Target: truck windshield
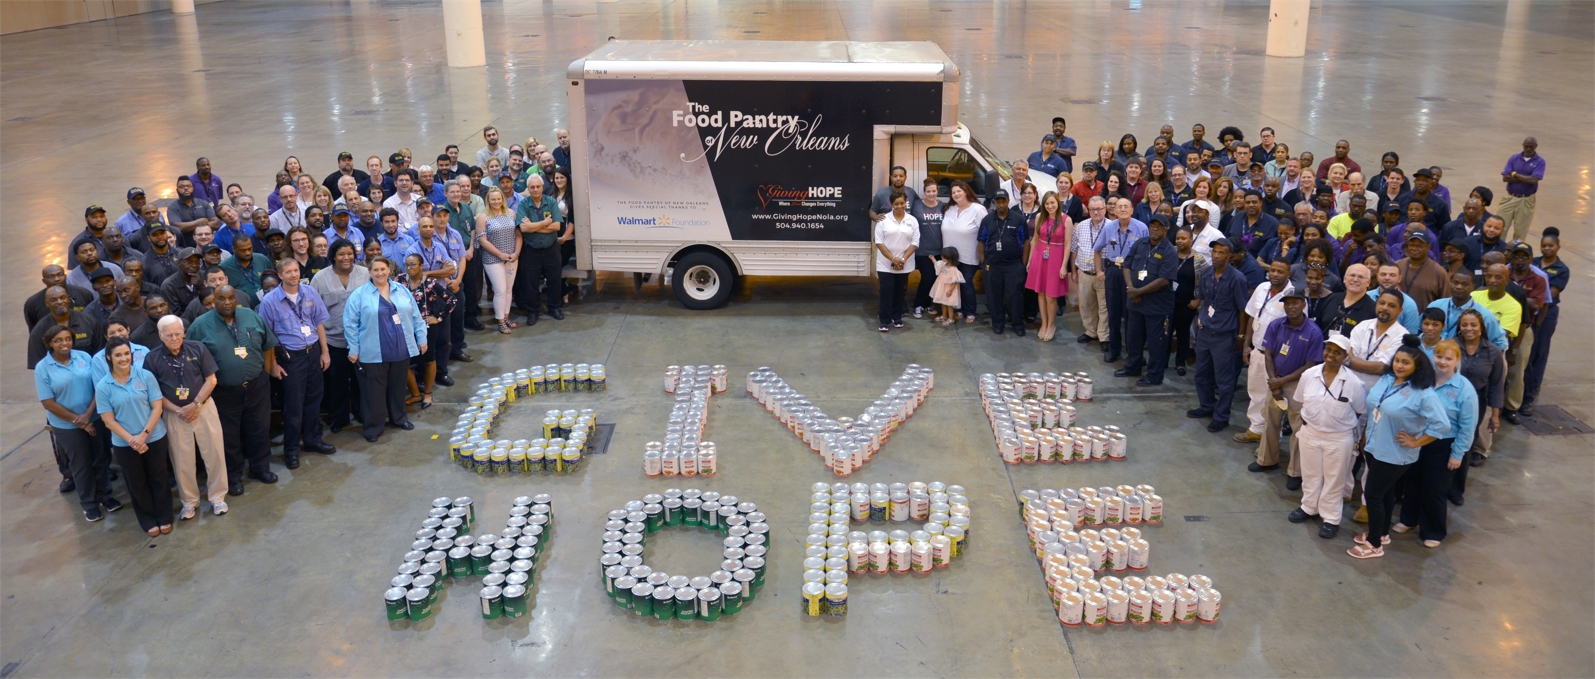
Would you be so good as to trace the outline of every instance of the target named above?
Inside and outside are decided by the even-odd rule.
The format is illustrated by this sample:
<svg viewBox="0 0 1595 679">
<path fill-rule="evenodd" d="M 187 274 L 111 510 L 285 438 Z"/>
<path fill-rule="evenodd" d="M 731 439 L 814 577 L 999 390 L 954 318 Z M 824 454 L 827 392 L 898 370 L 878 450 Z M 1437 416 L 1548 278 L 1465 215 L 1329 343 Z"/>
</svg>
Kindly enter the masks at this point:
<svg viewBox="0 0 1595 679">
<path fill-rule="evenodd" d="M 1012 180 L 1012 173 L 1010 164 L 1002 159 L 979 140 L 971 133 L 969 137 L 969 142 L 972 148 L 982 155 L 1004 181 Z"/>
</svg>

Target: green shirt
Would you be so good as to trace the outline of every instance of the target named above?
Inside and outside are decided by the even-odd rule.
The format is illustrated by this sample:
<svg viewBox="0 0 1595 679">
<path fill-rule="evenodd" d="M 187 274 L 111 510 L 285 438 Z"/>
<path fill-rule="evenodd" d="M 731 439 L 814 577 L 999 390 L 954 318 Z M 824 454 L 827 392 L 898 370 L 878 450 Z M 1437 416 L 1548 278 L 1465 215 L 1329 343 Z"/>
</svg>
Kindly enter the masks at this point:
<svg viewBox="0 0 1595 679">
<path fill-rule="evenodd" d="M 550 195 L 544 194 L 540 205 L 534 205 L 530 198 L 523 198 L 516 206 L 515 223 L 519 226 L 524 218 L 534 223 L 551 218 L 555 223 L 559 223 L 562 219 L 558 204 Z M 560 234 L 557 230 L 553 232 L 541 233 L 521 233 L 526 248 L 544 249 L 555 245 Z"/>
<path fill-rule="evenodd" d="M 444 202 L 449 212 L 449 226 L 460 234 L 461 242 L 472 246 L 476 224 L 476 212 L 469 202 L 463 202 L 458 206 Z"/>
<path fill-rule="evenodd" d="M 215 310 L 209 311 L 198 317 L 188 329 L 187 339 L 205 344 L 215 361 L 217 381 L 221 386 L 241 386 L 244 382 L 263 377 L 265 351 L 274 350 L 278 345 L 277 338 L 254 311 L 239 306 L 235 311 L 233 326 L 229 327 Z"/>
<path fill-rule="evenodd" d="M 240 293 L 248 295 L 251 305 L 258 305 L 261 295 L 261 277 L 262 273 L 272 268 L 270 258 L 258 252 L 253 254 L 249 270 L 244 269 L 236 257 L 226 259 L 220 264 L 220 268 L 227 274 L 230 285 Z"/>
</svg>

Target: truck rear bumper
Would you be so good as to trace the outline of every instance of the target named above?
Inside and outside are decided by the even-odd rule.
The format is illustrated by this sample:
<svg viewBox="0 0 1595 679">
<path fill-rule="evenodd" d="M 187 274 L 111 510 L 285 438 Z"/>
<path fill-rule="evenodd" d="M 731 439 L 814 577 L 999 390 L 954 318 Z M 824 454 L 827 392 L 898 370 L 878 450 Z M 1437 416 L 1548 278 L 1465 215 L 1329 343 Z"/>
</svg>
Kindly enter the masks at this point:
<svg viewBox="0 0 1595 679">
<path fill-rule="evenodd" d="M 729 255 L 738 275 L 781 276 L 870 276 L 873 268 L 870 242 L 817 242 L 749 241 L 692 243 L 606 240 L 595 240 L 591 243 L 592 269 L 603 271 L 661 273 L 678 252 L 696 246 L 708 246 Z"/>
</svg>

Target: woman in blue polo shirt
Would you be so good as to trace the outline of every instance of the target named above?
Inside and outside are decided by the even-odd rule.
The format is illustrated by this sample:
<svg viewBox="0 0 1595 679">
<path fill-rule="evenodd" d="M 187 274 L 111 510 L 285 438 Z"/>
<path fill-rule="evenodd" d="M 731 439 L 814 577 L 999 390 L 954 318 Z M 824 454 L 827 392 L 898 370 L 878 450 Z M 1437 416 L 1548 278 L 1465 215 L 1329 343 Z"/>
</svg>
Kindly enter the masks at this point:
<svg viewBox="0 0 1595 679">
<path fill-rule="evenodd" d="M 1464 465 L 1466 454 L 1472 444 L 1479 417 L 1477 393 L 1471 382 L 1459 370 L 1462 360 L 1462 350 L 1454 339 L 1446 339 L 1439 342 L 1431 351 L 1436 372 L 1435 394 L 1445 410 L 1450 430 L 1448 437 L 1436 440 L 1420 448 L 1418 463 L 1406 474 L 1399 522 L 1392 527 L 1393 532 L 1403 533 L 1416 526 L 1425 546 L 1431 548 L 1438 547 L 1447 534 L 1446 522 L 1447 496 L 1453 484 L 1453 473 Z"/>
<path fill-rule="evenodd" d="M 1364 491 L 1369 516 L 1367 532 L 1354 538 L 1355 545 L 1347 553 L 1358 560 L 1384 556 L 1383 545 L 1388 543 L 1392 512 L 1396 501 L 1396 492 L 1402 478 L 1417 461 L 1424 446 L 1449 436 L 1451 432 L 1450 420 L 1435 391 L 1436 374 L 1416 335 L 1405 335 L 1385 372 L 1370 390 L 1366 398 L 1369 413 L 1364 445 L 1368 463 Z"/>
<path fill-rule="evenodd" d="M 54 443 L 66 457 L 70 475 L 77 491 L 85 519 L 92 522 L 103 519 L 103 511 L 113 511 L 122 507 L 111 495 L 108 459 L 97 439 L 94 403 L 95 391 L 91 358 L 87 353 L 73 349 L 74 339 L 72 329 L 55 324 L 45 332 L 43 339 L 48 355 L 35 366 L 34 377 L 37 395 L 46 412 Z"/>
<path fill-rule="evenodd" d="M 141 526 L 152 537 L 171 532 L 173 519 L 171 492 L 168 482 L 171 475 L 165 425 L 161 417 L 163 396 L 155 376 L 141 366 L 134 365 L 130 343 L 124 337 L 109 340 L 106 351 L 111 372 L 95 385 L 95 398 L 102 423 L 110 430 L 113 454 L 122 469 L 135 513 Z"/>
</svg>

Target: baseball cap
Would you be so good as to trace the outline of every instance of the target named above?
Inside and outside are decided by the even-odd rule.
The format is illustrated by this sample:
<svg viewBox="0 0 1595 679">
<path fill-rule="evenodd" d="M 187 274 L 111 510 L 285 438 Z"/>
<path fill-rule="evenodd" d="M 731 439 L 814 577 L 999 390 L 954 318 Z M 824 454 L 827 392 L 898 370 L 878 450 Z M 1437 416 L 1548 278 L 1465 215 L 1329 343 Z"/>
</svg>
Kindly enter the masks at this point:
<svg viewBox="0 0 1595 679">
<path fill-rule="evenodd" d="M 350 159 L 354 159 L 351 153 L 347 151 L 343 151 L 338 154 L 337 159 L 339 160 Z"/>
<path fill-rule="evenodd" d="M 1427 244 L 1431 243 L 1431 239 L 1427 230 L 1421 229 L 1411 229 L 1406 232 L 1405 241 L 1420 240 Z"/>
<path fill-rule="evenodd" d="M 1158 214 L 1154 214 L 1148 219 L 1147 223 L 1149 226 L 1154 223 L 1162 225 L 1166 227 L 1168 226 L 1168 222 L 1166 218 Z"/>
<path fill-rule="evenodd" d="M 202 254 L 208 254 L 213 251 L 221 252 L 222 248 L 214 242 L 210 242 L 201 249 Z"/>
<path fill-rule="evenodd" d="M 1228 238 L 1218 238 L 1209 242 L 1209 248 L 1216 246 L 1221 245 L 1234 252 L 1236 249 Z"/>
<path fill-rule="evenodd" d="M 1283 295 L 1282 301 L 1294 298 L 1306 299 L 1306 295 L 1302 291 L 1292 288 Z"/>
<path fill-rule="evenodd" d="M 174 231 L 169 225 L 158 222 L 150 226 L 150 232 L 152 233 L 156 231 L 164 231 L 170 233 Z"/>
<path fill-rule="evenodd" d="M 1263 163 L 1254 159 L 1250 164 L 1249 167 L 1255 167 L 1260 169 L 1263 168 Z"/>
<path fill-rule="evenodd" d="M 1450 247 L 1462 252 L 1466 252 L 1469 250 L 1469 246 L 1466 240 L 1461 238 L 1455 238 L 1443 244 L 1444 247 Z"/>
<path fill-rule="evenodd" d="M 1207 167 L 1222 167 L 1223 165 L 1222 161 L 1217 158 L 1213 158 L 1207 163 Z"/>
<path fill-rule="evenodd" d="M 98 205 L 89 205 L 85 210 L 85 217 L 89 216 L 96 212 L 100 212 L 102 213 L 106 212 L 105 208 Z"/>
<path fill-rule="evenodd" d="M 1096 161 L 1086 161 L 1082 166 L 1082 168 L 1088 170 L 1092 170 L 1097 169 L 1098 165 Z"/>
<path fill-rule="evenodd" d="M 110 271 L 109 267 L 101 266 L 93 272 L 89 274 L 89 280 L 97 280 L 101 278 L 114 278 L 114 274 Z"/>
<path fill-rule="evenodd" d="M 1009 194 L 1004 190 L 1000 189 L 995 192 L 993 196 L 993 200 L 1005 200 L 1009 199 Z"/>
<path fill-rule="evenodd" d="M 388 160 L 389 164 L 394 164 L 401 163 L 405 162 L 405 158 L 402 154 L 395 152 L 389 156 Z"/>
<path fill-rule="evenodd" d="M 1315 194 L 1321 195 L 1324 194 L 1333 194 L 1333 188 L 1327 185 L 1318 185 L 1315 190 Z"/>
<path fill-rule="evenodd" d="M 127 191 L 126 195 L 126 199 L 131 199 L 137 196 L 141 196 L 145 195 L 145 191 L 141 188 L 137 187 L 132 187 Z"/>
<path fill-rule="evenodd" d="M 1056 143 L 1057 139 L 1056 139 L 1055 135 L 1049 133 L 1045 135 L 1042 139 L 1043 142 L 1050 141 Z"/>
<path fill-rule="evenodd" d="M 1347 336 L 1337 333 L 1324 340 L 1328 344 L 1333 344 L 1349 354 L 1351 351 L 1351 341 Z"/>
<path fill-rule="evenodd" d="M 333 208 L 332 215 L 335 216 L 342 214 L 347 216 L 352 214 L 346 204 L 341 204 Z"/>
<path fill-rule="evenodd" d="M 1533 255 L 1533 249 L 1531 245 L 1525 241 L 1519 240 L 1511 244 L 1510 251 L 1513 255 L 1520 251 Z"/>
<path fill-rule="evenodd" d="M 1433 173 L 1430 169 L 1425 167 L 1426 168 L 1421 168 L 1413 172 L 1413 177 L 1423 177 L 1432 178 L 1434 177 Z"/>
<path fill-rule="evenodd" d="M 192 247 L 185 247 L 180 249 L 177 255 L 178 260 L 188 259 L 187 258 L 200 256 L 200 251 Z"/>
<path fill-rule="evenodd" d="M 281 229 L 275 228 L 269 228 L 263 235 L 263 239 L 268 239 L 274 236 L 280 236 L 285 238 L 286 234 Z"/>
<path fill-rule="evenodd" d="M 1394 202 L 1390 202 L 1384 207 L 1384 212 L 1401 212 L 1404 207 Z"/>
</svg>

